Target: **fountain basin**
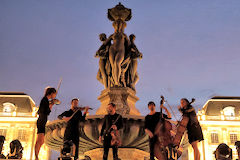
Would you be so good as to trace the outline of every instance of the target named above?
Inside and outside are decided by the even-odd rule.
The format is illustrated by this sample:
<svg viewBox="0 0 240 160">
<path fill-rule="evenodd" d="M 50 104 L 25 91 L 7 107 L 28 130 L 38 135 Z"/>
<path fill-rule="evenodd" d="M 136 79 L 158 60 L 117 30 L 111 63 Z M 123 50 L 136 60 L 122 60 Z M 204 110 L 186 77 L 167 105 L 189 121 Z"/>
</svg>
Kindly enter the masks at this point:
<svg viewBox="0 0 240 160">
<path fill-rule="evenodd" d="M 120 131 L 120 137 L 122 141 L 122 145 L 118 147 L 121 148 L 131 148 L 138 149 L 143 151 L 147 151 L 149 150 L 148 143 L 148 136 L 145 134 L 144 129 L 144 116 L 126 115 L 127 116 L 123 116 L 123 127 Z M 104 147 L 103 146 L 98 140 L 100 133 L 103 119 L 104 115 L 94 115 L 92 116 L 87 116 L 86 118 L 86 122 L 82 122 L 79 124 L 80 134 L 79 152 L 82 153 L 95 149 L 100 148 Z M 63 139 L 66 126 L 67 123 L 63 120 L 56 120 L 49 122 L 46 126 L 46 130 L 45 141 L 46 145 L 55 150 L 59 151 L 61 146 L 63 145 Z"/>
</svg>

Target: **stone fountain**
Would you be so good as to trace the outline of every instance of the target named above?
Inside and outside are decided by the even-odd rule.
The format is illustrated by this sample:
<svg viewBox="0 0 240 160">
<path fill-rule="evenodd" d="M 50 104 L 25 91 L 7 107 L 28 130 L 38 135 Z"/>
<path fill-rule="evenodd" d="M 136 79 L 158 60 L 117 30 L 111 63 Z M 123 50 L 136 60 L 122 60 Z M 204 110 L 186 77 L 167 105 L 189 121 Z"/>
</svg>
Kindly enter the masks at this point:
<svg viewBox="0 0 240 160">
<path fill-rule="evenodd" d="M 122 144 L 119 148 L 118 155 L 121 160 L 144 160 L 149 159 L 148 137 L 144 131 L 144 116 L 141 116 L 135 104 L 139 99 L 136 95 L 136 91 L 135 86 L 139 79 L 137 68 L 138 59 L 142 59 L 142 53 L 137 48 L 134 42 L 136 36 L 132 34 L 128 36 L 123 32 L 126 27 L 126 22 L 130 20 L 132 16 L 131 9 L 126 8 L 120 3 L 113 8 L 108 9 L 108 19 L 113 22 L 114 34 L 108 36 L 104 33 L 100 34 L 99 38 L 102 44 L 94 56 L 99 59 L 99 69 L 97 75 L 97 80 L 103 84 L 105 89 L 101 93 L 98 99 L 101 103 L 101 105 L 97 110 L 95 115 L 91 116 L 87 116 L 87 121 L 79 125 L 80 133 L 79 154 L 89 156 L 91 160 L 98 160 L 102 159 L 103 153 L 103 146 L 98 140 L 102 123 L 102 119 L 107 112 L 106 108 L 108 103 L 112 102 L 116 104 L 117 108 L 117 113 L 120 113 L 123 117 L 124 124 L 123 128 L 120 132 Z M 45 143 L 51 148 L 59 151 L 63 143 L 63 137 L 66 126 L 66 122 L 62 120 L 56 120 L 47 124 L 46 131 Z M 112 160 L 112 153 L 110 150 L 108 159 Z"/>
<path fill-rule="evenodd" d="M 79 125 L 80 129 L 80 143 L 79 150 L 80 154 L 89 156 L 93 160 L 98 160 L 102 159 L 103 151 L 102 145 L 98 140 L 102 123 L 102 119 L 107 112 L 106 108 L 108 103 L 112 102 L 116 104 L 117 108 L 117 112 L 124 116 L 123 117 L 124 125 L 122 130 L 120 130 L 122 144 L 119 148 L 119 157 L 123 160 L 137 160 L 144 159 L 144 157 L 148 157 L 148 138 L 144 131 L 144 118 L 135 106 L 135 104 L 139 99 L 136 95 L 135 85 L 139 79 L 137 71 L 137 60 L 142 58 L 142 53 L 139 52 L 134 42 L 135 38 L 135 35 L 128 36 L 123 32 L 126 26 L 126 22 L 130 20 L 132 16 L 131 9 L 126 8 L 120 3 L 113 8 L 108 9 L 108 19 L 113 22 L 114 33 L 108 37 L 103 33 L 98 36 L 102 44 L 94 56 L 99 58 L 99 69 L 97 75 L 97 80 L 103 84 L 105 89 L 101 93 L 98 99 L 101 103 L 101 105 L 97 110 L 95 115 L 91 116 L 87 116 L 87 121 Z M 51 148 L 59 151 L 63 143 L 63 137 L 66 126 L 66 122 L 62 120 L 56 120 L 47 124 L 46 129 L 46 134 L 45 143 Z M 109 159 L 112 159 L 111 150 L 109 153 Z"/>
</svg>

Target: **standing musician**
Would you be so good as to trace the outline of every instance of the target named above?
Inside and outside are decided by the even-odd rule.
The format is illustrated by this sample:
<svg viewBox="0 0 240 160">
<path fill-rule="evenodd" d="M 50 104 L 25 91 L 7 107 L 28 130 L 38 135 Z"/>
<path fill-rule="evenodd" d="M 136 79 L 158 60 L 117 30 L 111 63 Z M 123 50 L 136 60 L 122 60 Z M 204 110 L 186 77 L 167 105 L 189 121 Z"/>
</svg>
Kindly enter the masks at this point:
<svg viewBox="0 0 240 160">
<path fill-rule="evenodd" d="M 90 107 L 78 107 L 79 101 L 79 99 L 75 98 L 71 100 L 71 109 L 67 111 L 64 112 L 58 116 L 58 119 L 61 119 L 66 121 L 67 123 L 66 129 L 64 135 L 64 142 L 69 143 L 67 142 L 72 140 L 76 148 L 75 151 L 74 160 L 78 159 L 79 143 L 79 133 L 80 135 L 79 128 L 79 122 L 81 122 L 85 121 L 86 114 L 87 114 Z M 84 114 L 82 116 L 82 114 L 81 110 L 85 110 Z"/>
<path fill-rule="evenodd" d="M 49 115 L 54 104 L 52 101 L 51 101 L 52 103 L 49 102 L 49 100 L 53 100 L 55 99 L 57 92 L 55 88 L 54 88 L 49 87 L 45 89 L 45 94 L 40 103 L 39 109 L 38 112 L 39 118 L 38 116 L 37 125 L 37 138 L 35 146 L 35 159 L 38 160 L 38 156 L 40 149 L 44 142 L 45 130 L 45 126 Z"/>
<path fill-rule="evenodd" d="M 160 120 L 161 116 L 160 112 L 156 112 L 155 107 L 155 103 L 152 101 L 151 100 L 148 104 L 148 109 L 149 107 L 150 112 L 145 118 L 145 132 L 148 134 L 149 138 L 150 157 L 150 160 L 154 160 L 154 146 L 157 141 L 157 136 L 154 135 L 155 129 Z M 171 114 L 168 110 L 167 108 L 162 105 L 161 104 L 161 108 L 163 108 L 167 114 L 162 114 L 162 118 L 167 119 L 171 119 Z"/>
<path fill-rule="evenodd" d="M 110 133 L 114 130 L 118 130 L 122 128 L 123 127 L 123 123 L 122 116 L 116 113 L 116 105 L 113 103 L 109 103 L 108 106 L 108 112 L 109 114 L 105 116 L 103 120 L 103 124 L 100 135 L 99 140 L 101 142 L 103 141 L 104 152 L 103 156 L 103 160 L 107 160 L 108 156 L 109 148 L 112 147 L 113 153 L 113 159 L 115 160 L 119 160 L 118 155 L 118 147 L 117 145 L 113 145 L 111 144 L 112 138 L 112 133 Z"/>
<path fill-rule="evenodd" d="M 191 104 L 194 100 L 190 103 L 186 98 L 182 98 L 181 101 L 181 105 L 179 107 L 179 111 L 181 112 L 189 117 L 189 121 L 187 125 L 187 130 L 189 142 L 192 146 L 194 151 L 194 160 L 200 160 L 200 153 L 197 145 L 199 144 L 197 143 L 203 140 L 204 140 L 202 130 L 198 120 L 196 114 L 195 110 Z"/>
</svg>

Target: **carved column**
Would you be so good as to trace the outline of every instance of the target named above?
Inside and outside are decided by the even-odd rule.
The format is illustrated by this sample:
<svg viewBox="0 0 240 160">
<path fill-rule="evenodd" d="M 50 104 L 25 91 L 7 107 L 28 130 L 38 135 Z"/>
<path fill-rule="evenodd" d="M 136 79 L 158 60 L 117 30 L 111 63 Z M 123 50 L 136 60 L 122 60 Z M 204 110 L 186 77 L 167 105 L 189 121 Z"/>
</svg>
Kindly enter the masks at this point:
<svg viewBox="0 0 240 160">
<path fill-rule="evenodd" d="M 121 114 L 122 115 L 129 115 L 127 114 L 134 115 L 140 115 L 140 113 L 136 107 L 135 108 L 135 104 L 139 99 L 136 95 L 135 96 L 136 92 L 129 88 L 125 87 L 125 88 L 118 87 L 114 87 L 112 88 L 106 89 L 102 91 L 100 97 L 99 95 L 98 99 L 101 103 L 101 105 L 96 112 L 96 115 L 100 115 L 107 114 L 107 105 L 111 102 L 116 104 L 117 110 L 116 108 L 117 113 Z"/>
</svg>

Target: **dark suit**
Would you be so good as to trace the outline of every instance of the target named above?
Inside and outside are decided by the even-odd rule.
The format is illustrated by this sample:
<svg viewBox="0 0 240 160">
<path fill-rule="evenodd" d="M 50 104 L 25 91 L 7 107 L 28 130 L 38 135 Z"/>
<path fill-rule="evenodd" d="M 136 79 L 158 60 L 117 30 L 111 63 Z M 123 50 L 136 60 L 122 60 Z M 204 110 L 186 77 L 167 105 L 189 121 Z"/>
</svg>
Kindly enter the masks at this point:
<svg viewBox="0 0 240 160">
<path fill-rule="evenodd" d="M 103 142 L 104 152 L 103 156 L 103 160 L 107 160 L 109 150 L 110 146 L 113 150 L 113 158 L 114 160 L 118 160 L 118 147 L 116 146 L 111 146 L 111 140 L 112 138 L 110 134 L 105 134 L 103 133 L 110 129 L 113 124 L 119 115 L 119 114 L 115 113 L 114 115 L 105 115 L 104 119 L 103 120 L 103 124 L 100 135 L 101 136 L 104 138 Z M 122 128 L 123 126 L 122 116 L 120 115 L 120 118 L 118 120 L 115 124 L 116 125 L 118 130 Z"/>
<path fill-rule="evenodd" d="M 79 122 L 84 121 L 85 121 L 86 114 L 82 115 L 82 113 L 79 109 L 75 114 L 67 123 L 66 129 L 64 135 L 64 141 L 67 141 L 72 140 L 72 142 L 76 145 L 76 149 L 74 158 L 76 159 L 78 158 L 79 146 L 79 133 L 80 135 L 79 128 Z M 57 117 L 60 119 L 62 119 L 64 117 L 71 117 L 74 113 L 75 112 L 71 109 L 69 110 L 64 112 Z"/>
</svg>

